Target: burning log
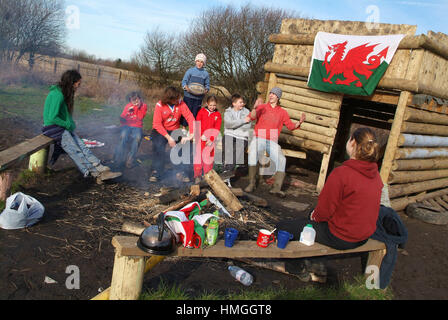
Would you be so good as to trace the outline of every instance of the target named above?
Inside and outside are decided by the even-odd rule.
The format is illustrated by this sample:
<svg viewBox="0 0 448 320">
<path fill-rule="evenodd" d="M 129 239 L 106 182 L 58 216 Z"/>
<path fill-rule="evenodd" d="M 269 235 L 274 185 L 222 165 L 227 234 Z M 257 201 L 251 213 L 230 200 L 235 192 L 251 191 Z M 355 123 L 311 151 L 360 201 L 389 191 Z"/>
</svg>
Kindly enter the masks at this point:
<svg viewBox="0 0 448 320">
<path fill-rule="evenodd" d="M 243 207 L 237 198 L 217 173 L 213 169 L 204 175 L 205 179 L 208 184 L 212 189 L 217 196 L 223 201 L 225 206 L 230 210 L 236 212 L 242 209 Z"/>
</svg>

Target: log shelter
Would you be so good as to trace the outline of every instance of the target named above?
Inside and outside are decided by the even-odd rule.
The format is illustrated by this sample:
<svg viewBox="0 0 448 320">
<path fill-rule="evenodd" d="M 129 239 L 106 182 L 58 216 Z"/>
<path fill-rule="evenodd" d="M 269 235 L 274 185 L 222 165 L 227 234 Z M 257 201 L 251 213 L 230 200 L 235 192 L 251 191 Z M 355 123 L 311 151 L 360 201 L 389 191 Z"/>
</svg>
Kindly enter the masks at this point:
<svg viewBox="0 0 448 320">
<path fill-rule="evenodd" d="M 435 199 L 439 205 L 443 201 L 448 211 L 448 202 L 442 198 L 448 196 L 448 72 L 448 38 L 446 34 L 429 31 L 426 35 L 415 35 L 417 25 L 378 24 L 374 27 L 365 22 L 347 21 L 296 19 L 284 19 L 282 23 L 280 33 L 271 35 L 268 40 L 275 45 L 273 59 L 265 64 L 265 79 L 257 84 L 257 92 L 267 100 L 270 89 L 278 85 L 283 91 L 280 105 L 287 110 L 292 120 L 298 120 L 303 111 L 307 117 L 300 130 L 292 132 L 284 129 L 279 138 L 280 142 L 285 148 L 299 150 L 307 153 L 317 153 L 321 155 L 320 171 L 315 191 L 320 192 L 334 164 L 334 160 L 342 157 L 345 152 L 345 143 L 349 137 L 351 124 L 358 124 L 386 131 L 386 138 L 383 146 L 384 156 L 379 163 L 381 177 L 388 190 L 391 206 L 397 211 L 403 210 L 412 202 Z M 405 34 L 386 72 L 371 96 L 351 96 L 338 93 L 321 92 L 308 87 L 307 83 L 312 57 L 315 34 L 320 31 L 334 33 L 356 35 L 374 35 Z"/>
</svg>

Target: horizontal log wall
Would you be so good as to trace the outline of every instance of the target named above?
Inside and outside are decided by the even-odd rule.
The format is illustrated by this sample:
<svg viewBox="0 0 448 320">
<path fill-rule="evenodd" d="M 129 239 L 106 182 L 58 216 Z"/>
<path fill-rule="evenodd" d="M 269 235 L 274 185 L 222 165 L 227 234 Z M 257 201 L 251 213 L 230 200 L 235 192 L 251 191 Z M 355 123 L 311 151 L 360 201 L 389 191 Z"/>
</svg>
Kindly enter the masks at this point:
<svg viewBox="0 0 448 320">
<path fill-rule="evenodd" d="M 407 205 L 414 202 L 433 199 L 442 195 L 448 194 L 448 116 L 440 113 L 418 109 L 413 107 L 407 106 L 404 114 L 402 126 L 392 164 L 391 172 L 388 178 L 389 190 L 389 196 L 391 200 L 391 205 L 396 211 L 405 210 Z M 433 200 L 433 206 L 437 205 L 436 200 Z"/>
</svg>

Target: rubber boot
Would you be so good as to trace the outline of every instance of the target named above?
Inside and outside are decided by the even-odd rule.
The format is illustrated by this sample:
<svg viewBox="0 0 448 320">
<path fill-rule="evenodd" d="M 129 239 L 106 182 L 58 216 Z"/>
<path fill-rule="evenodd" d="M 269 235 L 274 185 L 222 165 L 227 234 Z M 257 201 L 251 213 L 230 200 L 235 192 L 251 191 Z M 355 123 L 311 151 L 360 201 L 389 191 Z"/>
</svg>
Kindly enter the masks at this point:
<svg viewBox="0 0 448 320">
<path fill-rule="evenodd" d="M 282 191 L 281 190 L 285 176 L 285 172 L 279 172 L 277 171 L 274 176 L 274 183 L 272 188 L 269 192 L 272 194 L 278 195 L 279 197 L 283 198 L 286 196 L 284 192 Z"/>
<path fill-rule="evenodd" d="M 249 179 L 249 185 L 243 190 L 246 192 L 251 193 L 255 189 L 256 181 L 257 166 L 249 166 L 249 175 L 248 173 Z"/>
</svg>

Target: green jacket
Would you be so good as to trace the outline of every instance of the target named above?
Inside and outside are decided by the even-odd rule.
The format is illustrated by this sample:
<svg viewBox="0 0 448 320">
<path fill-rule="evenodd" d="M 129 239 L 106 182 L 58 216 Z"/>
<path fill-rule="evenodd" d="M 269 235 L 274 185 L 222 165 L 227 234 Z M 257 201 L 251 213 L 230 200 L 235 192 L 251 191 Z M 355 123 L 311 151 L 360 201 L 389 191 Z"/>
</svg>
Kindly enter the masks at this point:
<svg viewBox="0 0 448 320">
<path fill-rule="evenodd" d="M 64 100 L 64 96 L 63 95 L 60 87 L 56 85 L 50 86 L 50 91 L 47 97 L 45 102 L 43 114 L 44 126 L 57 125 L 62 127 L 69 131 L 73 131 L 75 129 L 76 125 L 72 117 L 68 111 L 68 107 Z"/>
</svg>

